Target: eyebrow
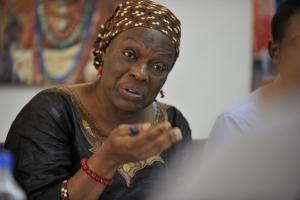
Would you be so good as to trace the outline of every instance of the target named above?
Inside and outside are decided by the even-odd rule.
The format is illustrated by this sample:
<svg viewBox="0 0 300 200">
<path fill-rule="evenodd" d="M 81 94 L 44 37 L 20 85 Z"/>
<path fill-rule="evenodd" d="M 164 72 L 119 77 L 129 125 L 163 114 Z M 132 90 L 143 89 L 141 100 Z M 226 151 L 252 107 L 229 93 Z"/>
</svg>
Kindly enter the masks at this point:
<svg viewBox="0 0 300 200">
<path fill-rule="evenodd" d="M 169 58 L 173 59 L 172 58 L 173 53 L 170 51 L 165 50 L 167 49 L 158 48 L 154 50 L 156 51 L 155 54 L 171 57 Z M 139 40 L 135 39 L 135 38 L 130 36 L 126 36 L 126 39 L 129 39 L 134 41 L 140 46 L 144 46 L 142 47 L 149 48 L 144 44 L 146 43 L 144 43 Z M 161 52 L 156 52 L 159 51 Z"/>
</svg>

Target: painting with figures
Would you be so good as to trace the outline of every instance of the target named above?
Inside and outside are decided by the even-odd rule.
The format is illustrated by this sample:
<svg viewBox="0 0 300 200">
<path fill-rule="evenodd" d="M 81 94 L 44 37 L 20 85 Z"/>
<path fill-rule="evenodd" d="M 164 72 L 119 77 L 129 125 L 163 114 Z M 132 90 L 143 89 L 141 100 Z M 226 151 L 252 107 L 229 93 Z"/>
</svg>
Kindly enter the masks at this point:
<svg viewBox="0 0 300 200">
<path fill-rule="evenodd" d="M 28 0 L 24 1 L 14 0 L 0 0 L 1 7 L 0 12 L 0 84 L 6 84 L 41 85 L 68 83 L 78 83 L 91 80 L 98 75 L 93 66 L 93 60 L 92 51 L 99 27 L 111 14 L 120 0 Z"/>
</svg>

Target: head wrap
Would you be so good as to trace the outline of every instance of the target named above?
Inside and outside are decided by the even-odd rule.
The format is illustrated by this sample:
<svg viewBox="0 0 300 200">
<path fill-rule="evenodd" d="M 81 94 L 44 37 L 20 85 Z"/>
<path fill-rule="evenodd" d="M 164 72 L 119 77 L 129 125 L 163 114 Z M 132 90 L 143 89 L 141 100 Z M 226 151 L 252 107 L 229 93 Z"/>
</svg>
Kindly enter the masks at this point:
<svg viewBox="0 0 300 200">
<path fill-rule="evenodd" d="M 162 33 L 170 39 L 174 46 L 176 55 L 175 56 L 175 61 L 179 55 L 179 50 L 181 34 L 181 23 L 171 11 L 165 7 L 152 1 L 148 0 L 129 0 L 124 3 L 119 5 L 118 6 L 112 16 L 107 20 L 105 24 L 100 26 L 100 30 L 95 43 L 93 52 L 94 56 L 94 65 L 97 69 L 103 65 L 103 54 L 108 46 L 111 40 L 118 34 L 123 31 L 136 27 L 144 27 L 149 28 L 160 31 Z"/>
</svg>

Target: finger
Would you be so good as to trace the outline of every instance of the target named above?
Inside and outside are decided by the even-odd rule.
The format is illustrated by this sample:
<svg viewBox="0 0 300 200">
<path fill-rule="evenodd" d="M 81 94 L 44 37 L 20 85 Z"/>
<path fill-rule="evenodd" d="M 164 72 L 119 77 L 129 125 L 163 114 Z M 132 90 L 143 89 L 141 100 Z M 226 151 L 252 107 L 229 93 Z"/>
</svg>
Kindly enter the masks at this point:
<svg viewBox="0 0 300 200">
<path fill-rule="evenodd" d="M 128 128 L 130 137 L 131 136 L 135 136 L 140 133 L 142 132 L 146 132 L 151 126 L 151 124 L 149 123 L 142 123 L 144 124 L 129 125 Z"/>
<path fill-rule="evenodd" d="M 146 131 L 140 134 L 140 137 L 144 139 L 149 140 L 149 141 L 154 140 L 162 134 L 164 133 L 162 132 L 169 130 L 167 129 L 171 128 L 171 124 L 169 122 L 165 121 L 163 122 L 162 122 L 158 124 L 157 125 L 152 127 Z"/>
<path fill-rule="evenodd" d="M 134 140 L 137 137 L 133 137 L 133 131 L 135 135 L 136 134 L 140 134 L 139 133 L 147 131 L 150 127 L 151 126 L 150 123 L 144 123 L 142 124 L 126 125 L 124 124 L 120 125 L 112 131 L 112 132 L 109 138 L 111 138 L 112 143 L 116 148 L 125 150 L 126 149 L 128 151 L 132 151 L 136 150 L 139 145 L 139 142 Z"/>
<path fill-rule="evenodd" d="M 168 149 L 174 144 L 182 139 L 182 134 L 179 128 L 172 128 L 170 129 L 159 137 L 154 141 L 145 146 L 144 151 L 144 152 L 148 152 L 148 157 L 155 155 L 157 155 L 164 151 Z"/>
<path fill-rule="evenodd" d="M 142 132 L 136 136 L 134 141 L 137 145 L 135 146 L 142 146 L 149 143 L 157 138 L 171 127 L 170 123 L 168 122 L 161 122 L 163 123 L 159 123 L 157 126 L 149 128 L 149 129 L 143 132 Z"/>
<path fill-rule="evenodd" d="M 160 136 L 154 140 L 149 142 L 148 142 L 136 150 L 140 152 L 139 153 L 140 159 L 145 159 L 155 155 L 158 155 L 169 148 L 175 143 L 182 139 L 182 135 L 180 129 L 176 128 L 170 128 L 166 131 Z"/>
<path fill-rule="evenodd" d="M 169 138 L 173 144 L 178 142 L 178 141 L 182 140 L 183 137 L 182 134 L 181 130 L 177 127 L 174 127 L 169 133 L 169 135 L 168 133 Z"/>
<path fill-rule="evenodd" d="M 112 134 L 120 136 L 132 136 L 145 131 L 151 126 L 150 123 L 143 123 L 139 124 L 136 124 L 132 125 L 122 124 L 120 125 L 112 131 Z"/>
</svg>

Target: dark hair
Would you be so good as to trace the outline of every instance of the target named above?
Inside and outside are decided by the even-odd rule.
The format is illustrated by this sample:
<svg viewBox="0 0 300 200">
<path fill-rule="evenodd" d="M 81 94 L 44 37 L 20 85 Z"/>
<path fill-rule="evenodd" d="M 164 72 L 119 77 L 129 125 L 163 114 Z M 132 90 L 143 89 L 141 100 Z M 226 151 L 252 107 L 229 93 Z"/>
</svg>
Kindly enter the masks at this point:
<svg viewBox="0 0 300 200">
<path fill-rule="evenodd" d="M 291 17 L 299 12 L 300 12 L 300 0 L 287 0 L 282 3 L 282 4 L 278 9 L 272 20 L 272 34 L 273 40 L 277 42 L 281 42 L 284 37 L 285 31 L 286 31 L 289 20 Z"/>
</svg>

